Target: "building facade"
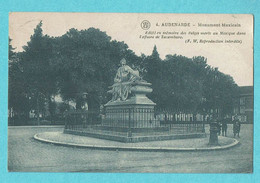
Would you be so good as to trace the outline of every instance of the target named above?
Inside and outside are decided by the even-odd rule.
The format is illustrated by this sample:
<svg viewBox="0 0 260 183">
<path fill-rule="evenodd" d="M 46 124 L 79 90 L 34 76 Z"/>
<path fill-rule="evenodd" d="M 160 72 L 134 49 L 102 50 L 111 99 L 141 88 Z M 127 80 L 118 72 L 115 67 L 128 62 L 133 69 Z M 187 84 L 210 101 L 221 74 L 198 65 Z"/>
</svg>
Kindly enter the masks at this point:
<svg viewBox="0 0 260 183">
<path fill-rule="evenodd" d="M 239 116 L 240 114 L 241 121 L 251 123 L 253 123 L 253 118 L 254 100 L 254 91 L 253 86 L 241 86 L 243 87 L 239 87 Z"/>
</svg>

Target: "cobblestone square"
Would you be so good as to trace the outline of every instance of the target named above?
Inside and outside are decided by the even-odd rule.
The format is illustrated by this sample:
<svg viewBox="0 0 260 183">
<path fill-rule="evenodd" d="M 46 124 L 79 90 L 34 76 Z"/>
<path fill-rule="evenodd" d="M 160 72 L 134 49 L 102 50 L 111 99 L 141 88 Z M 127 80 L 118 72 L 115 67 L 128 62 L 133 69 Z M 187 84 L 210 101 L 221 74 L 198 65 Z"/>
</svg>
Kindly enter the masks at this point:
<svg viewBox="0 0 260 183">
<path fill-rule="evenodd" d="M 215 151 L 191 152 L 142 152 L 103 150 L 95 150 L 80 148 L 66 147 L 42 143 L 33 139 L 34 134 L 44 132 L 62 132 L 63 127 L 9 127 L 8 134 L 8 170 L 11 172 L 137 172 L 170 173 L 252 173 L 253 169 L 253 124 L 243 124 L 241 127 L 241 133 L 240 138 L 235 138 L 241 143 L 237 146 L 226 150 Z M 228 137 L 232 137 L 232 125 L 228 125 Z M 209 127 L 206 125 L 206 132 L 209 133 Z"/>
</svg>

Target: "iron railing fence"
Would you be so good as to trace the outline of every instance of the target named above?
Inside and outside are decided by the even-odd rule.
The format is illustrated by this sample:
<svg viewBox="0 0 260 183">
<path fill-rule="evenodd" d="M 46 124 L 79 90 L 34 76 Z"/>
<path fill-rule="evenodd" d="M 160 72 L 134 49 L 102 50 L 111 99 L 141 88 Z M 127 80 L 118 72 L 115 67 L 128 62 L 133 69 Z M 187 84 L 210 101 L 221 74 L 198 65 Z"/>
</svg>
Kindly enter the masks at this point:
<svg viewBox="0 0 260 183">
<path fill-rule="evenodd" d="M 96 125 L 101 123 L 101 116 L 99 112 L 95 111 L 71 111 L 66 114 L 65 127 L 66 128 L 68 128 L 72 126 L 83 126 L 92 125 Z"/>
<path fill-rule="evenodd" d="M 67 119 L 65 125 L 65 129 L 69 130 L 99 132 L 111 134 L 119 134 L 124 135 L 130 131 L 133 133 L 142 134 L 144 135 L 148 133 L 151 134 L 162 134 L 169 133 L 174 134 L 197 133 L 201 133 L 205 132 L 205 125 L 206 121 L 194 121 L 194 117 L 190 114 L 174 113 L 164 112 L 164 113 L 156 111 L 155 113 L 153 109 L 142 109 L 136 108 L 134 109 L 123 109 L 111 110 L 104 115 L 100 114 L 99 112 L 85 111 L 75 111 L 67 113 Z M 190 120 L 186 117 L 193 117 L 193 118 L 189 118 Z"/>
</svg>

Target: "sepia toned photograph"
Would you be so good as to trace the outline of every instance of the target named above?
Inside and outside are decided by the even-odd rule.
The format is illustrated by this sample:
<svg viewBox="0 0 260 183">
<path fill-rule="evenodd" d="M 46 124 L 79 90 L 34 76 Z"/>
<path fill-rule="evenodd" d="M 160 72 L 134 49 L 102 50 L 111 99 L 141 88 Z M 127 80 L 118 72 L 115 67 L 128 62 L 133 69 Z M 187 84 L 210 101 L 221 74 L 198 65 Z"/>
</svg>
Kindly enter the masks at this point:
<svg viewBox="0 0 260 183">
<path fill-rule="evenodd" d="M 9 16 L 8 100 L 8 172 L 68 172 L 159 173 L 253 173 L 253 130 L 254 118 L 253 53 L 253 16 L 248 14 L 175 14 L 121 13 L 68 13 L 12 12 Z"/>
</svg>

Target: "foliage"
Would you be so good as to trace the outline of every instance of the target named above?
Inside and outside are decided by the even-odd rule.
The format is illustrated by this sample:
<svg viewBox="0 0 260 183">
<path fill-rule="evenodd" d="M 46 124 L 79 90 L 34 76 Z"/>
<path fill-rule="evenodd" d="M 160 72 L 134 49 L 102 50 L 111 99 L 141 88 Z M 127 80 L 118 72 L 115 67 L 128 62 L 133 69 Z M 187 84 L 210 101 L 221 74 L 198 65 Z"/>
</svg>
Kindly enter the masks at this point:
<svg viewBox="0 0 260 183">
<path fill-rule="evenodd" d="M 207 112 L 217 108 L 221 110 L 223 114 L 231 112 L 234 105 L 234 101 L 238 93 L 238 88 L 233 79 L 233 78 L 220 72 L 217 68 L 210 67 L 207 63 L 207 59 L 201 56 L 190 58 L 177 54 L 168 55 L 162 61 L 155 45 L 151 55 L 147 56 L 143 54 L 138 56 L 123 42 L 112 40 L 106 33 L 94 28 L 90 28 L 86 30 L 71 29 L 63 35 L 59 37 L 51 37 L 42 34 L 42 22 L 40 22 L 35 29 L 23 52 L 15 53 L 9 41 L 9 108 L 20 114 L 22 113 L 27 114 L 32 109 L 39 111 L 44 111 L 47 103 L 50 116 L 54 116 L 57 108 L 62 112 L 69 108 L 65 103 L 59 106 L 53 103 L 51 98 L 59 93 L 64 101 L 73 101 L 77 103 L 76 107 L 81 108 L 86 101 L 90 110 L 99 110 L 100 105 L 109 101 L 111 97 L 107 92 L 108 88 L 113 84 L 114 77 L 119 65 L 120 60 L 125 57 L 129 66 L 140 71 L 140 75 L 146 80 L 152 84 L 153 91 L 149 96 L 157 105 L 160 108 L 169 108 L 179 110 L 188 110 L 194 112 Z M 81 98 L 83 93 L 87 93 L 86 99 Z"/>
<path fill-rule="evenodd" d="M 15 54 L 16 58 L 9 65 L 9 93 L 13 101 L 9 103 L 9 107 L 17 111 L 19 110 L 15 109 L 20 106 L 21 110 L 27 113 L 32 109 L 36 110 L 39 117 L 39 111 L 45 112 L 46 101 L 48 101 L 52 95 L 56 95 L 55 75 L 49 61 L 52 56 L 52 39 L 48 36 L 42 34 L 42 22 L 40 22 L 35 29 L 34 32 L 26 46 L 23 47 L 25 51 Z M 8 55 L 12 55 L 11 49 Z M 13 105 L 14 101 L 17 104 Z M 26 105 L 25 109 L 22 108 Z M 16 91 L 19 94 L 15 94 Z M 18 96 L 22 95 L 22 97 Z"/>
<path fill-rule="evenodd" d="M 23 115 L 24 116 L 28 115 L 29 111 L 29 103 L 27 94 L 25 88 L 25 84 L 23 74 L 23 69 L 20 64 L 19 59 L 19 54 L 13 52 L 14 48 L 10 45 L 11 39 L 9 39 L 9 61 L 8 59 L 9 65 L 9 89 L 8 102 L 9 112 L 11 112 L 11 108 L 19 116 Z"/>
<path fill-rule="evenodd" d="M 155 46 L 152 55 L 145 58 L 145 69 L 146 71 L 145 78 L 153 84 L 153 92 L 150 97 L 156 102 L 159 108 L 169 108 L 177 110 L 188 110 L 192 112 L 208 112 L 217 108 L 221 110 L 223 115 L 232 112 L 235 100 L 238 94 L 238 87 L 233 80 L 233 78 L 218 71 L 218 69 L 210 67 L 207 63 L 206 58 L 200 56 L 198 57 L 189 58 L 179 55 L 167 55 L 165 60 L 161 60 Z"/>
<path fill-rule="evenodd" d="M 112 41 L 110 37 L 98 29 L 90 28 L 91 29 L 79 31 L 75 29 L 71 29 L 64 35 L 56 39 L 55 50 L 56 54 L 52 59 L 54 63 L 57 73 L 59 73 L 58 85 L 61 95 L 64 100 L 72 100 L 77 103 L 76 107 L 80 109 L 84 102 L 81 97 L 83 93 L 88 93 L 87 101 L 89 108 L 95 110 L 99 109 L 100 104 L 108 101 L 109 97 L 107 94 L 108 87 L 112 85 L 113 83 L 114 76 L 119 65 L 119 58 L 125 57 L 130 61 L 129 63 L 134 65 L 137 57 L 132 51 L 128 49 L 127 45 L 122 42 Z"/>
</svg>

